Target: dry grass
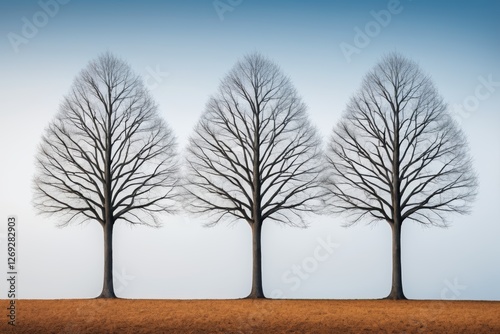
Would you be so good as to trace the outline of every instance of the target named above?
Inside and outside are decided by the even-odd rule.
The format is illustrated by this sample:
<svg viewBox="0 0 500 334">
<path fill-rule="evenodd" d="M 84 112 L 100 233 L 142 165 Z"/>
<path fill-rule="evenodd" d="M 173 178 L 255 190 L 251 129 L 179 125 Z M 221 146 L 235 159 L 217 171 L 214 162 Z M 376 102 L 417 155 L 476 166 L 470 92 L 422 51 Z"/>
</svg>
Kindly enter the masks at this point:
<svg viewBox="0 0 500 334">
<path fill-rule="evenodd" d="M 500 302 L 445 301 L 333 300 L 189 300 L 184 301 L 172 300 L 110 300 L 95 299 L 91 300 L 17 300 L 17 325 L 14 330 L 8 326 L 5 315 L 0 326 L 0 332 L 6 333 L 165 333 L 381 333 L 500 333 Z M 1 305 L 7 305 L 7 301 L 3 300 Z"/>
</svg>

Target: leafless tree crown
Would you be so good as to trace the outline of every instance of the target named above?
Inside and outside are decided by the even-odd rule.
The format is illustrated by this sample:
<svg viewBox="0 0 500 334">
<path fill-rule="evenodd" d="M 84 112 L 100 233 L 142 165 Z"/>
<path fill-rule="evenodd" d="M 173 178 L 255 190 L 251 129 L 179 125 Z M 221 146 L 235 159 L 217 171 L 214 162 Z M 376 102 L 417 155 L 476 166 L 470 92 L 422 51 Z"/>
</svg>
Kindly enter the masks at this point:
<svg viewBox="0 0 500 334">
<path fill-rule="evenodd" d="M 157 114 L 157 107 L 138 76 L 133 73 L 125 62 L 110 54 L 105 54 L 90 63 L 75 80 L 69 93 L 65 98 L 56 117 L 46 130 L 36 160 L 37 171 L 34 182 L 34 204 L 40 213 L 61 215 L 61 225 L 95 219 L 104 225 L 106 218 L 106 206 L 108 202 L 113 221 L 121 220 L 134 224 L 158 225 L 157 212 L 171 211 L 173 191 L 177 183 L 176 143 L 172 132 Z"/>
<path fill-rule="evenodd" d="M 320 177 L 322 169 L 322 152 L 316 130 L 309 122 L 306 113 L 306 108 L 289 80 L 281 71 L 277 65 L 258 54 L 252 54 L 237 63 L 220 85 L 218 93 L 210 99 L 189 143 L 187 155 L 187 183 L 186 188 L 188 209 L 193 212 L 207 214 L 212 218 L 208 226 L 223 220 L 244 220 L 252 224 L 258 214 L 261 221 L 269 219 L 290 225 L 304 226 L 303 213 L 313 210 L 321 198 Z"/>
<path fill-rule="evenodd" d="M 477 179 L 473 170 L 466 137 L 447 113 L 445 104 L 428 76 L 423 74 L 415 63 L 398 54 L 389 54 L 364 79 L 361 89 L 350 101 L 341 120 L 334 130 L 328 149 L 328 158 L 332 173 L 329 184 L 334 212 L 346 215 L 350 224 L 366 218 L 370 221 L 384 220 L 390 222 L 394 221 L 394 215 L 399 213 L 401 222 L 407 219 L 430 225 L 446 226 L 448 212 L 467 213 L 476 194 Z"/>
</svg>

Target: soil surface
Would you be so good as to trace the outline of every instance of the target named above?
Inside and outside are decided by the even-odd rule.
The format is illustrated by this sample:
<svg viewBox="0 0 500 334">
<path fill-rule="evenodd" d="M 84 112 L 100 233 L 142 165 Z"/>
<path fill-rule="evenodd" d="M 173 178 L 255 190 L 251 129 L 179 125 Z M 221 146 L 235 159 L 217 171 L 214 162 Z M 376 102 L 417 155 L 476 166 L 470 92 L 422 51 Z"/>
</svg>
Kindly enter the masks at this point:
<svg viewBox="0 0 500 334">
<path fill-rule="evenodd" d="M 0 329 L 0 333 L 188 333 L 500 333 L 500 302 L 452 301 L 401 301 L 379 300 L 124 300 L 88 299 L 90 300 L 17 300 L 16 305 L 16 326 L 7 325 L 7 310 L 3 307 L 9 305 L 7 300 L 0 300 L 4 314 Z"/>
</svg>

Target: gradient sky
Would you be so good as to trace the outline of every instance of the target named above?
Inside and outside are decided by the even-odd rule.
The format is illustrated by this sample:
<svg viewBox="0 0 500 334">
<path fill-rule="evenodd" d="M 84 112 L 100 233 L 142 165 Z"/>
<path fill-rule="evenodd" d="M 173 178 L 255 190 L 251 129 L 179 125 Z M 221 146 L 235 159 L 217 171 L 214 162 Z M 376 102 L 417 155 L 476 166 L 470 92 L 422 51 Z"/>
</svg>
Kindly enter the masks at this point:
<svg viewBox="0 0 500 334">
<path fill-rule="evenodd" d="M 126 60 L 136 72 L 142 75 L 160 107 L 160 113 L 174 130 L 182 149 L 210 95 L 216 92 L 219 82 L 239 58 L 251 52 L 258 51 L 278 63 L 293 82 L 309 108 L 309 116 L 326 140 L 348 100 L 359 89 L 363 76 L 388 52 L 397 51 L 417 62 L 431 77 L 468 137 L 480 183 L 479 194 L 471 216 L 452 216 L 452 226 L 446 229 L 425 228 L 412 223 L 404 225 L 402 238 L 403 282 L 407 297 L 417 299 L 500 299 L 500 220 L 498 213 L 500 198 L 500 1 L 296 1 L 220 0 L 232 9 L 218 14 L 212 0 L 169 1 L 108 1 L 58 0 L 59 8 L 47 16 L 42 7 L 57 0 L 25 1 L 0 1 L 0 221 L 0 262 L 6 263 L 6 226 L 8 214 L 19 218 L 19 293 L 21 298 L 84 298 L 98 296 L 102 287 L 103 245 L 101 229 L 97 222 L 57 229 L 54 220 L 36 216 L 31 206 L 31 182 L 34 172 L 34 157 L 44 129 L 57 113 L 59 104 L 79 71 L 102 52 L 110 51 Z M 161 229 L 115 225 L 115 285 L 118 296 L 129 298 L 238 298 L 248 295 L 251 282 L 251 230 L 245 222 L 204 229 L 201 219 L 165 215 Z M 267 295 L 285 298 L 382 298 L 390 291 L 391 265 L 391 234 L 387 222 L 344 228 L 341 220 L 333 217 L 311 217 L 309 229 L 299 229 L 267 223 L 263 231 L 263 262 L 264 290 Z M 336 246 L 322 261 L 314 260 L 315 250 L 329 240 Z M 357 48 L 357 52 L 346 58 L 340 46 L 348 44 Z M 396 9 L 379 24 L 374 17 L 390 9 Z M 0 280 L 0 296 L 6 296 L 6 280 Z M 359 30 L 371 35 L 360 44 Z M 38 24 L 35 32 L 26 28 L 27 22 Z M 11 40 L 24 35 L 24 43 L 17 45 Z M 302 268 L 300 276 L 292 268 Z"/>
</svg>

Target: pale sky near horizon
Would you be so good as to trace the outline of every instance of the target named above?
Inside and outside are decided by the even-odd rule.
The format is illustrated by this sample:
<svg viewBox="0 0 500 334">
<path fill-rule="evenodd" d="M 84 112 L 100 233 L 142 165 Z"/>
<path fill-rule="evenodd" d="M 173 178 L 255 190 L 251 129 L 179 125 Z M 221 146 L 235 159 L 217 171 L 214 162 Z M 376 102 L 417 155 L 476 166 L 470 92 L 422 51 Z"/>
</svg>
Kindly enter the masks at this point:
<svg viewBox="0 0 500 334">
<path fill-rule="evenodd" d="M 480 184 L 479 194 L 469 216 L 451 216 L 452 224 L 448 229 L 426 228 L 410 223 L 403 226 L 402 247 L 404 291 L 409 299 L 469 299 L 500 300 L 500 220 L 498 213 L 500 192 L 500 1 L 439 1 L 421 0 L 381 1 L 289 1 L 238 0 L 140 1 L 29 0 L 0 2 L 0 268 L 6 268 L 6 228 L 8 215 L 17 215 L 19 222 L 19 297 L 24 298 L 92 298 L 100 293 L 102 286 L 103 248 L 102 231 L 97 222 L 57 229 L 54 220 L 36 216 L 31 205 L 31 183 L 34 172 L 34 156 L 45 128 L 57 113 L 59 104 L 81 69 L 100 54 L 109 51 L 127 61 L 135 72 L 141 74 L 160 107 L 160 114 L 174 130 L 182 150 L 209 97 L 217 91 L 219 82 L 237 61 L 247 54 L 257 51 L 275 61 L 290 78 L 307 105 L 310 118 L 326 141 L 350 98 L 359 88 L 364 75 L 388 52 L 397 51 L 417 62 L 432 79 L 467 135 Z M 241 298 L 249 294 L 251 281 L 251 231 L 245 222 L 208 228 L 202 227 L 203 220 L 183 215 L 174 216 L 164 215 L 161 229 L 115 225 L 115 286 L 118 296 L 126 298 Z M 339 217 L 312 216 L 307 230 L 266 223 L 263 232 L 263 279 L 265 295 L 283 298 L 383 298 L 389 293 L 391 280 L 391 238 L 389 225 L 385 222 L 344 228 Z M 7 296 L 7 281 L 0 280 L 0 297 Z"/>
</svg>

